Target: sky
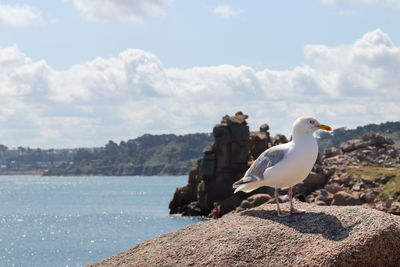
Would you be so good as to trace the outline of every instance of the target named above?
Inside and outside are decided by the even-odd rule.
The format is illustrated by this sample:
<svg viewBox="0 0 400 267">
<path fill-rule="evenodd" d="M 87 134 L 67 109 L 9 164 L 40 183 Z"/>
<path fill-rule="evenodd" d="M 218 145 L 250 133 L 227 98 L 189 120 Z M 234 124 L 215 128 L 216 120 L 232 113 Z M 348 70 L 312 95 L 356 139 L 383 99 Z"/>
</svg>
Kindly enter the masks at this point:
<svg viewBox="0 0 400 267">
<path fill-rule="evenodd" d="M 246 0 L 227 1 L 161 0 L 16 0 L 12 1 L 0 0 L 0 143 L 10 147 L 25 146 L 45 148 L 65 148 L 102 146 L 110 140 L 117 142 L 147 134 L 211 132 L 213 127 L 225 114 L 234 115 L 238 110 L 247 114 L 250 131 L 256 131 L 262 123 L 269 123 L 271 134 L 281 133 L 290 136 L 293 122 L 298 116 L 309 115 L 334 128 L 343 127 L 354 128 L 361 125 L 400 120 L 400 0 L 336 0 L 282 1 Z"/>
</svg>

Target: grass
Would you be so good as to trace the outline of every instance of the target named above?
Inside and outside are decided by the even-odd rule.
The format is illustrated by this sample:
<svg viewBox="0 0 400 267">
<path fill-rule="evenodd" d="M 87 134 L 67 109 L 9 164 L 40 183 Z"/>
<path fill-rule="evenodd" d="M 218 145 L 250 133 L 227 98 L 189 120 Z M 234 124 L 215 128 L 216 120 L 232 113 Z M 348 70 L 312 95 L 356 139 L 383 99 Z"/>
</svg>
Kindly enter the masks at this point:
<svg viewBox="0 0 400 267">
<path fill-rule="evenodd" d="M 400 149 L 400 132 L 395 132 L 386 134 L 387 135 L 394 141 L 394 145 L 399 151 Z"/>
<path fill-rule="evenodd" d="M 388 201 L 386 200 L 392 199 L 395 201 L 400 201 L 400 168 L 387 168 L 376 166 L 370 165 L 364 166 L 360 165 L 360 166 L 348 168 L 346 172 L 356 178 L 361 178 L 359 177 L 367 178 L 373 180 L 384 177 L 390 176 L 394 176 L 389 182 L 382 186 L 382 190 L 378 197 L 383 201 Z"/>
</svg>

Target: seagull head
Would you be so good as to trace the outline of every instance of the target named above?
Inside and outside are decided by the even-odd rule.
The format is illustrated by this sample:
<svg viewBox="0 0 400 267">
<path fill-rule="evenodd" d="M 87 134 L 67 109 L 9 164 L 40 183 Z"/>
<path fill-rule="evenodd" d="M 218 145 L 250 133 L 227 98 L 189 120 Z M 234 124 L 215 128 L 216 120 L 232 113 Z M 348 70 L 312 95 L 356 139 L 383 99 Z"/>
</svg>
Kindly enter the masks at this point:
<svg viewBox="0 0 400 267">
<path fill-rule="evenodd" d="M 333 129 L 329 126 L 324 124 L 319 123 L 316 119 L 312 117 L 304 116 L 305 117 L 301 117 L 297 118 L 293 125 L 293 134 L 292 132 L 293 138 L 295 135 L 312 134 L 316 131 L 321 129 L 326 131 L 330 131 Z"/>
</svg>

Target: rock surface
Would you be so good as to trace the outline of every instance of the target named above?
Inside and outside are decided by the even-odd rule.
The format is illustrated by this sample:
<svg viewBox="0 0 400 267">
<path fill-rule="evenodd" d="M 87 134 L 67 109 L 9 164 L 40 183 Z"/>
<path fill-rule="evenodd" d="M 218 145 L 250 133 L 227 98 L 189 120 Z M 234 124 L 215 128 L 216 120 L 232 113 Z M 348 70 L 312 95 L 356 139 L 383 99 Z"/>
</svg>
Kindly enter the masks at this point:
<svg viewBox="0 0 400 267">
<path fill-rule="evenodd" d="M 219 219 L 194 224 L 141 243 L 126 251 L 91 266 L 399 266 L 400 260 L 400 217 L 359 206 L 344 207 L 336 206 L 325 207 L 296 202 L 296 207 L 306 209 L 307 213 L 281 218 L 276 216 L 275 205 L 265 204 L 258 207 L 237 213 L 231 213 Z M 282 204 L 283 209 L 288 209 L 288 204 Z"/>
</svg>

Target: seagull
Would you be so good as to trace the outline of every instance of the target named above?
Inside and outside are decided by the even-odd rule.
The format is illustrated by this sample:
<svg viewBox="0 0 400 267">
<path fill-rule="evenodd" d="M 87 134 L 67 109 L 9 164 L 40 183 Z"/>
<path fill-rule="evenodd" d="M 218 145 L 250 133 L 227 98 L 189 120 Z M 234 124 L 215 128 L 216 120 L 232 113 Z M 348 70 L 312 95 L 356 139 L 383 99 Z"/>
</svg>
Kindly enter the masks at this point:
<svg viewBox="0 0 400 267">
<path fill-rule="evenodd" d="M 321 129 L 327 131 L 332 131 L 331 127 L 327 125 L 321 124 L 315 119 L 307 116 L 303 116 L 296 119 L 293 125 L 292 136 L 292 141 L 272 147 L 263 152 L 253 163 L 242 178 L 233 184 L 234 193 L 241 191 L 248 193 L 260 187 L 265 186 L 275 187 L 275 196 L 277 207 L 277 212 L 279 217 L 284 217 L 292 214 L 306 212 L 303 210 L 298 210 L 293 207 L 292 199 L 293 191 L 292 186 L 302 181 L 307 177 L 315 163 L 318 155 L 318 146 L 313 133 Z M 288 194 L 290 205 L 290 213 L 282 212 L 279 206 L 278 195 L 278 188 L 289 187 Z"/>
</svg>

